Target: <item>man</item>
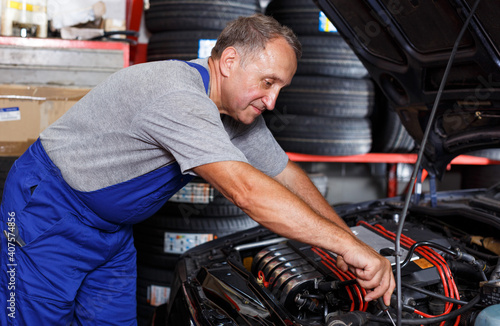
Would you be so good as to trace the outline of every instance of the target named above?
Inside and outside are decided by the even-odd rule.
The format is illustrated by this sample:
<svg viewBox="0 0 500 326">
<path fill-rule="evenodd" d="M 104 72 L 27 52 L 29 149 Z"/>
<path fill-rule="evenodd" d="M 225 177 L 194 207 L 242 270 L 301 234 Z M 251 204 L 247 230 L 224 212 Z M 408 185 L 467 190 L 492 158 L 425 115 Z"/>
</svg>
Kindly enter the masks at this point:
<svg viewBox="0 0 500 326">
<path fill-rule="evenodd" d="M 61 118 L 41 134 L 39 139 L 14 165 L 7 179 L 1 211 L 3 229 L 7 234 L 2 239 L 2 268 L 11 264 L 15 272 L 2 274 L 1 298 L 3 307 L 8 306 L 1 325 L 66 325 L 72 323 L 86 325 L 135 325 L 135 255 L 131 225 L 150 216 L 195 175 L 201 176 L 258 222 L 281 235 L 328 249 L 338 253 L 341 269 L 352 269 L 363 287 L 370 290 L 367 301 L 383 296 L 387 304 L 394 287 L 391 267 L 387 260 L 355 238 L 303 172 L 289 160 L 267 129 L 261 116 L 262 112 L 273 109 L 280 90 L 291 82 L 300 56 L 300 44 L 293 33 L 268 16 L 256 15 L 231 22 L 220 36 L 210 58 L 191 62 L 167 61 L 133 66 L 118 72 L 96 87 Z M 9 289 L 3 285 L 10 282 L 16 287 Z"/>
</svg>

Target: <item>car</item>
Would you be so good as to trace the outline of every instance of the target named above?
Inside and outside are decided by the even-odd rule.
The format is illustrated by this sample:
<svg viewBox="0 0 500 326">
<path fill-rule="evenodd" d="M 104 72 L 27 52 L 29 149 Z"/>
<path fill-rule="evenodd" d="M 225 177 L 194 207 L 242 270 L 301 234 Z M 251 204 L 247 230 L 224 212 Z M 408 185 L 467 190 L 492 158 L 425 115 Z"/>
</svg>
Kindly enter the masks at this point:
<svg viewBox="0 0 500 326">
<path fill-rule="evenodd" d="M 365 290 L 358 285 L 353 274 L 336 268 L 336 255 L 326 250 L 282 237 L 260 226 L 238 232 L 203 244 L 189 250 L 180 257 L 171 287 L 170 300 L 163 313 L 158 309 L 154 325 L 313 325 L 317 326 L 360 325 L 500 325 L 500 183 L 487 188 L 469 189 L 439 192 L 432 186 L 428 193 L 410 192 L 403 196 L 335 206 L 337 212 L 359 238 L 390 260 L 396 276 L 397 288 L 388 308 L 378 301 L 364 302 Z M 315 0 L 315 4 L 332 22 L 365 66 L 371 77 L 391 103 L 408 132 L 419 144 L 419 157 L 411 180 L 416 182 L 420 166 L 433 178 L 442 178 L 448 164 L 456 156 L 474 151 L 500 147 L 500 131 L 498 120 L 500 109 L 500 30 L 495 22 L 500 3 L 494 1 L 458 0 L 433 1 Z"/>
</svg>

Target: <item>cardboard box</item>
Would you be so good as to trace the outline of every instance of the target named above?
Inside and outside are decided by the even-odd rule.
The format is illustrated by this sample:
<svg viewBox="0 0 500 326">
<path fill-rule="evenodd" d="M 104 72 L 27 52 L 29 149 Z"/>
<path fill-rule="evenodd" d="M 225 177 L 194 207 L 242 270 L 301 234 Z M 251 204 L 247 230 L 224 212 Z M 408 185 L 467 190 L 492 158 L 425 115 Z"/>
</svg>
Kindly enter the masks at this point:
<svg viewBox="0 0 500 326">
<path fill-rule="evenodd" d="M 41 132 L 60 117 L 91 89 L 85 88 L 75 88 L 40 86 L 8 85 L 0 85 L 0 156 L 20 156 L 38 137 Z"/>
</svg>

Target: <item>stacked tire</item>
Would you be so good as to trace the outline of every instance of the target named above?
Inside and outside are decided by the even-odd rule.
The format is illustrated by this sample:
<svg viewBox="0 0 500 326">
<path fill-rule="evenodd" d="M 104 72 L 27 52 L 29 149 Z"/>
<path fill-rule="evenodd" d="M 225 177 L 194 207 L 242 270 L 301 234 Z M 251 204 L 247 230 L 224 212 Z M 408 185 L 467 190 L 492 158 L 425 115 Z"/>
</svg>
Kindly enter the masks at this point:
<svg viewBox="0 0 500 326">
<path fill-rule="evenodd" d="M 137 297 L 138 325 L 151 325 L 152 316 L 156 308 L 167 303 L 176 263 L 181 254 L 195 246 L 225 235 L 257 226 L 255 222 L 236 206 L 225 198 L 204 180 L 197 178 L 188 184 L 175 195 L 152 217 L 134 226 L 134 236 L 137 253 Z"/>
<path fill-rule="evenodd" d="M 274 110 L 265 115 L 268 127 L 285 151 L 318 155 L 349 155 L 364 154 L 371 150 L 372 139 L 370 118 L 375 102 L 375 92 L 373 83 L 368 77 L 368 73 L 358 58 L 338 33 L 330 31 L 328 22 L 318 7 L 311 0 L 271 0 L 266 9 L 266 14 L 272 16 L 282 24 L 291 28 L 297 35 L 302 45 L 303 54 L 298 63 L 297 71 L 290 86 L 281 91 Z"/>
<path fill-rule="evenodd" d="M 221 1 L 205 0 L 189 1 L 167 0 L 151 0 L 149 9 L 145 11 L 145 26 L 151 34 L 148 45 L 147 61 L 153 61 L 173 59 L 188 60 L 209 56 L 212 47 L 219 34 L 228 22 L 242 16 L 248 16 L 261 11 L 260 2 L 256 0 L 237 0 Z"/>
</svg>

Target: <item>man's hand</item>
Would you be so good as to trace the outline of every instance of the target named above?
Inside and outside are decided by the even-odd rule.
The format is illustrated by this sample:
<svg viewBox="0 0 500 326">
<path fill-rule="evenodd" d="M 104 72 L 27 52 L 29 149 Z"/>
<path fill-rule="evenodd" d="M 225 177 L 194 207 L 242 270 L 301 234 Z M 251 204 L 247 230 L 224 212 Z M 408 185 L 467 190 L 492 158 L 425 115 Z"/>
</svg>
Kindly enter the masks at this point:
<svg viewBox="0 0 500 326">
<path fill-rule="evenodd" d="M 385 258 L 377 253 L 370 247 L 359 241 L 357 245 L 350 248 L 345 252 L 337 257 L 337 265 L 341 270 L 345 272 L 349 270 L 354 273 L 360 285 L 367 290 L 366 301 L 371 301 L 383 296 L 384 303 L 388 306 L 390 305 L 390 299 L 395 287 L 395 282 L 390 262 Z"/>
</svg>

